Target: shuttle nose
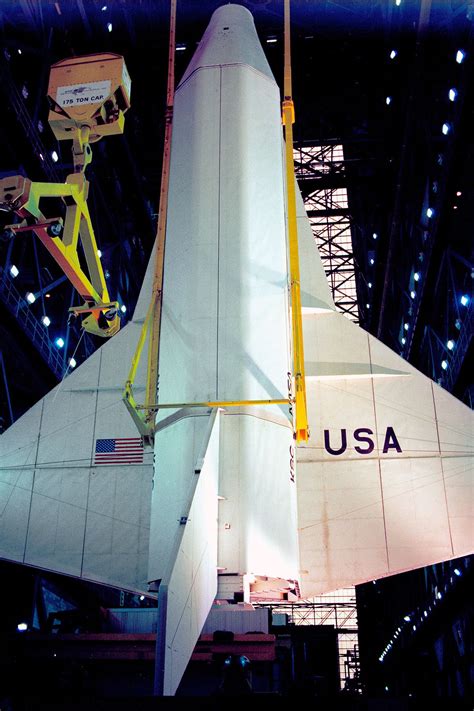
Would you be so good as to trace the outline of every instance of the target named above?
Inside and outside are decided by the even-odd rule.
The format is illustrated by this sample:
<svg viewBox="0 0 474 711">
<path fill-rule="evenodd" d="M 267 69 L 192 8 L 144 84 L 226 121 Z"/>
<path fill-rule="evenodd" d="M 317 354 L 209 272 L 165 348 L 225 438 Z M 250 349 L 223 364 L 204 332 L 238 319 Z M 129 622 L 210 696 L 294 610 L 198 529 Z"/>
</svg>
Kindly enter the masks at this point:
<svg viewBox="0 0 474 711">
<path fill-rule="evenodd" d="M 274 81 L 274 78 L 260 43 L 251 13 L 242 5 L 228 4 L 220 7 L 213 14 L 209 25 L 191 61 L 180 82 L 182 84 L 197 70 L 208 67 L 240 64 L 247 65 L 264 74 Z"/>
</svg>

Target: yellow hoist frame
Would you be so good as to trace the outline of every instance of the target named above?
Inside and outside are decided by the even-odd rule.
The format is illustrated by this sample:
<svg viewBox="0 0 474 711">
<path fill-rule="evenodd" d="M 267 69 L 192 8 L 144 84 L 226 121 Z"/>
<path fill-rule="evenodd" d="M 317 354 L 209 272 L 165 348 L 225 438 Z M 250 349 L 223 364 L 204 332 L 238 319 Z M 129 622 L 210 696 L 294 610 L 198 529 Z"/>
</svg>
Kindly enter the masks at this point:
<svg viewBox="0 0 474 711">
<path fill-rule="evenodd" d="M 295 121 L 295 115 L 292 94 L 291 54 L 290 25 L 290 0 L 285 0 L 284 9 L 284 99 L 282 103 L 282 119 L 285 131 L 286 182 L 287 194 L 287 213 L 289 248 L 291 312 L 292 330 L 294 393 L 295 406 L 294 419 L 295 438 L 297 442 L 308 441 L 309 434 L 307 414 L 302 317 L 300 286 L 300 277 L 297 228 L 295 178 L 293 152 L 293 130 L 292 126 Z"/>
<path fill-rule="evenodd" d="M 172 130 L 173 108 L 174 104 L 176 11 L 176 0 L 171 0 L 166 119 L 160 195 L 152 299 L 142 329 L 123 394 L 123 400 L 145 442 L 152 445 L 155 431 L 155 415 L 158 410 L 165 409 L 231 407 L 288 404 L 292 398 L 261 400 L 211 401 L 184 403 L 157 403 L 159 342 L 161 321 L 163 278 Z M 285 0 L 285 70 L 284 99 L 282 107 L 286 141 L 286 165 L 288 200 L 288 223 L 291 287 L 293 350 L 293 365 L 295 384 L 295 406 L 294 425 L 296 441 L 306 441 L 308 437 L 301 308 L 294 169 L 292 147 L 293 143 L 292 128 L 294 113 L 291 90 L 290 20 L 289 0 Z M 148 362 L 145 403 L 141 406 L 134 400 L 133 385 L 147 338 L 148 342 Z"/>
<path fill-rule="evenodd" d="M 68 309 L 73 316 L 85 316 L 81 326 L 88 332 L 101 337 L 112 337 L 120 328 L 117 302 L 110 301 L 87 203 L 89 184 L 85 177 L 85 169 L 92 159 L 91 144 L 104 136 L 124 133 L 124 114 L 130 106 L 130 80 L 124 59 L 120 55 L 105 53 L 78 57 L 58 62 L 51 67 L 48 91 L 50 110 L 48 120 L 57 140 L 72 140 L 74 173 L 67 176 L 65 183 L 33 182 L 21 175 L 0 179 L 0 207 L 16 214 L 20 221 L 5 228 L 6 236 L 13 237 L 17 234 L 32 232 L 38 237 L 84 300 L 84 305 Z M 46 218 L 42 210 L 44 199 L 61 198 L 65 206 L 65 217 Z M 81 242 L 88 270 L 87 275 L 80 265 L 78 249 Z"/>
</svg>

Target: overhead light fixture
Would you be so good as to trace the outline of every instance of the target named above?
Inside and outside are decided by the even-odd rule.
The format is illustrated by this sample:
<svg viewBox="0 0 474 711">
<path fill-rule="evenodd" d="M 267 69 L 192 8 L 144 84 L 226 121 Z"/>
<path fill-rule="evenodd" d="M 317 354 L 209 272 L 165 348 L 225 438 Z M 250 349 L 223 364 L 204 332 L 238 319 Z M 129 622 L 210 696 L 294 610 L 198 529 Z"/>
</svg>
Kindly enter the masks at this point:
<svg viewBox="0 0 474 711">
<path fill-rule="evenodd" d="M 367 310 L 368 309 L 370 309 L 370 305 L 368 302 L 366 305 Z"/>
<path fill-rule="evenodd" d="M 411 621 L 411 619 L 409 615 L 404 616 L 404 621 L 409 622 Z"/>
<path fill-rule="evenodd" d="M 409 330 L 409 324 L 410 323 L 406 322 L 404 324 L 404 330 L 407 331 Z"/>
<path fill-rule="evenodd" d="M 400 6 L 401 4 L 401 0 L 395 0 L 395 4 L 396 6 Z"/>
<path fill-rule="evenodd" d="M 461 571 L 457 568 L 455 568 L 454 571 L 453 571 L 456 576 L 460 577 L 462 575 Z"/>
<path fill-rule="evenodd" d="M 469 296 L 465 294 L 463 294 L 460 299 L 460 301 L 461 305 L 466 306 L 467 306 L 470 300 Z"/>
<path fill-rule="evenodd" d="M 101 8 L 101 11 L 104 12 L 107 10 L 107 5 L 103 5 Z"/>
<path fill-rule="evenodd" d="M 186 50 L 186 45 L 184 44 L 177 44 L 176 47 L 176 51 L 182 51 Z"/>
<path fill-rule="evenodd" d="M 457 198 L 458 197 L 462 196 L 462 192 L 461 191 L 457 191 L 456 194 Z"/>
<path fill-rule="evenodd" d="M 36 297 L 35 294 L 31 292 L 27 292 L 26 297 L 25 297 L 28 302 L 28 303 L 32 304 L 36 301 Z"/>
<path fill-rule="evenodd" d="M 438 600 L 442 599 L 442 594 L 443 593 L 439 592 L 437 594 L 437 599 L 440 599 Z"/>
<path fill-rule="evenodd" d="M 267 38 L 266 42 L 269 43 L 275 43 L 277 42 L 277 38 L 273 37 L 269 37 L 271 38 Z"/>
<path fill-rule="evenodd" d="M 411 290 L 410 293 L 411 298 L 414 299 L 415 299 L 416 295 L 416 292 L 413 290 Z"/>
<path fill-rule="evenodd" d="M 377 233 L 374 232 L 372 236 L 375 241 L 378 237 Z"/>
<path fill-rule="evenodd" d="M 419 272 L 415 272 L 413 276 L 415 282 L 419 282 L 420 278 L 420 274 Z"/>
<path fill-rule="evenodd" d="M 449 339 L 447 342 L 447 346 L 448 350 L 452 351 L 454 349 L 455 343 L 452 339 Z"/>
<path fill-rule="evenodd" d="M 442 131 L 443 135 L 448 135 L 451 130 L 451 126 L 449 123 L 445 122 L 442 126 Z"/>
<path fill-rule="evenodd" d="M 62 337 L 58 337 L 57 339 L 56 337 L 55 343 L 58 348 L 63 348 L 65 344 L 65 342 L 63 338 Z"/>
<path fill-rule="evenodd" d="M 20 56 L 22 53 L 22 51 L 19 47 L 17 51 Z"/>
<path fill-rule="evenodd" d="M 107 23 L 107 29 L 109 33 L 111 33 L 113 29 L 113 26 L 111 22 Z"/>
<path fill-rule="evenodd" d="M 102 257 L 102 253 L 100 249 L 98 249 L 97 252 L 98 257 L 100 258 Z"/>
<path fill-rule="evenodd" d="M 374 259 L 372 258 L 371 257 L 369 261 L 370 265 L 373 265 L 374 263 Z"/>
<path fill-rule="evenodd" d="M 372 287 L 372 282 L 368 282 L 368 288 L 371 289 Z"/>
<path fill-rule="evenodd" d="M 385 102 L 387 106 L 391 104 L 392 100 L 392 97 L 391 96 L 387 96 L 385 100 Z"/>
<path fill-rule="evenodd" d="M 51 321 L 50 319 L 47 315 L 43 315 L 42 319 L 41 320 L 44 326 L 48 328 L 51 323 Z"/>
<path fill-rule="evenodd" d="M 57 162 L 59 158 L 58 154 L 54 149 L 51 153 L 51 157 L 53 161 L 53 162 Z"/>
<path fill-rule="evenodd" d="M 401 340 L 402 345 L 405 345 L 406 343 L 406 338 L 404 337 L 402 337 Z"/>
<path fill-rule="evenodd" d="M 448 362 L 445 360 L 444 359 L 441 363 L 441 366 L 443 370 L 447 370 L 448 366 Z"/>
<path fill-rule="evenodd" d="M 28 627 L 27 623 L 22 622 L 17 625 L 17 629 L 20 633 L 21 632 L 27 631 Z"/>
<path fill-rule="evenodd" d="M 396 50 L 394 48 L 390 53 L 390 59 L 392 59 L 396 58 L 397 54 L 398 54 Z"/>
<path fill-rule="evenodd" d="M 139 599 L 140 601 L 144 601 L 145 600 L 145 596 L 144 595 L 140 595 Z"/>
<path fill-rule="evenodd" d="M 459 49 L 456 54 L 456 62 L 459 64 L 461 64 L 464 60 L 466 56 L 465 50 Z"/>
<path fill-rule="evenodd" d="M 75 361 L 74 357 L 71 357 L 69 360 L 69 365 L 71 368 L 75 368 L 77 364 L 76 359 Z"/>
<path fill-rule="evenodd" d="M 448 97 L 451 102 L 453 102 L 456 100 L 458 93 L 458 92 L 455 88 L 451 88 L 448 93 Z"/>
<path fill-rule="evenodd" d="M 9 270 L 12 277 L 15 278 L 19 275 L 19 271 L 15 264 L 13 264 L 10 266 L 10 270 Z"/>
<path fill-rule="evenodd" d="M 428 207 L 426 211 L 426 215 L 429 219 L 430 218 L 434 215 L 434 210 L 430 207 Z"/>
<path fill-rule="evenodd" d="M 126 313 L 127 309 L 127 308 L 125 304 L 122 304 L 120 308 L 120 310 L 123 312 L 121 313 Z"/>
</svg>

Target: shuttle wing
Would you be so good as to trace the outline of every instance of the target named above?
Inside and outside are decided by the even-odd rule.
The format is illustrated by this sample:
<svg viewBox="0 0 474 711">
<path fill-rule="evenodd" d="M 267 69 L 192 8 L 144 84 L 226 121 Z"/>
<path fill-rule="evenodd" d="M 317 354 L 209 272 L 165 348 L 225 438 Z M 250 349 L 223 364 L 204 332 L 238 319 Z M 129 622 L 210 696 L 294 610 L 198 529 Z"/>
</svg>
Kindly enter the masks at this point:
<svg viewBox="0 0 474 711">
<path fill-rule="evenodd" d="M 298 524 L 302 595 L 306 597 L 471 553 L 473 549 L 473 524 L 474 420 L 472 411 L 372 336 L 339 313 L 303 307 L 303 316 L 308 412 L 311 436 L 308 442 L 297 447 Z M 313 287 L 302 275 L 302 293 L 311 293 Z M 315 246 L 313 258 L 320 260 Z"/>
<path fill-rule="evenodd" d="M 141 440 L 120 398 L 145 315 L 151 289 L 151 269 L 150 265 L 133 319 L 119 334 L 105 344 L 0 436 L 0 558 L 138 591 L 146 591 L 150 518 L 150 506 L 153 470 L 153 452 L 142 449 Z M 139 394 L 145 383 L 144 368 L 137 374 L 136 389 Z"/>
</svg>

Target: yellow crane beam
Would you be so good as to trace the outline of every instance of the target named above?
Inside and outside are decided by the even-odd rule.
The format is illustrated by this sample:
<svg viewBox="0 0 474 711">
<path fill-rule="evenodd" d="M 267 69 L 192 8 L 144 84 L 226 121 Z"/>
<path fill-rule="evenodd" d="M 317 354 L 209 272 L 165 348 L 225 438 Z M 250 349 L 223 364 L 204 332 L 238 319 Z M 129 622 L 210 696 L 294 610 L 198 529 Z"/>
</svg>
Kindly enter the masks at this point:
<svg viewBox="0 0 474 711">
<path fill-rule="evenodd" d="M 177 0 L 170 0 L 170 23 L 165 130 L 157 231 L 154 271 L 151 302 L 142 329 L 123 394 L 123 400 L 139 431 L 148 443 L 152 443 L 154 432 L 154 404 L 156 400 L 158 387 L 158 372 L 159 342 L 161 322 L 163 281 L 169 182 L 169 178 L 175 81 L 176 21 L 176 10 Z M 148 336 L 147 378 L 144 407 L 138 406 L 133 395 L 133 385 L 138 365 Z"/>
<path fill-rule="evenodd" d="M 293 124 L 295 120 L 294 106 L 292 96 L 290 21 L 290 0 L 285 0 L 284 5 L 284 98 L 282 104 L 282 119 L 285 131 L 285 144 L 288 236 L 289 242 L 290 285 L 293 359 L 294 395 L 295 402 L 294 415 L 294 429 L 297 442 L 306 441 L 309 437 L 307 413 L 304 362 L 303 329 L 302 322 L 298 244 L 296 209 L 295 176 L 293 154 Z"/>
</svg>

